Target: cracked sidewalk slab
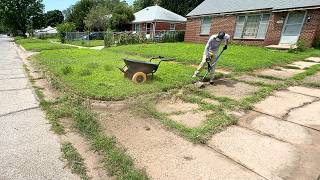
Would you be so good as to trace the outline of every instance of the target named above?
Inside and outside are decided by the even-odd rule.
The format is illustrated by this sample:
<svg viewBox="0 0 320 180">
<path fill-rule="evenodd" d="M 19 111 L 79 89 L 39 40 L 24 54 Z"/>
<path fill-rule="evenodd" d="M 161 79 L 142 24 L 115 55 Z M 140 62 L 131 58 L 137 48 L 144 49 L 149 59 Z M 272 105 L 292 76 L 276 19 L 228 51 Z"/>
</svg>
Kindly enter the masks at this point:
<svg viewBox="0 0 320 180">
<path fill-rule="evenodd" d="M 299 86 L 295 86 L 293 87 L 289 87 L 288 90 L 292 92 L 298 93 L 306 95 L 320 98 L 320 89 L 312 88 L 303 87 Z"/>
<path fill-rule="evenodd" d="M 304 70 L 288 69 L 278 67 L 280 68 L 276 69 L 268 69 L 262 70 L 257 72 L 256 74 L 262 76 L 269 76 L 277 78 L 284 79 L 290 78 L 300 73 L 304 72 Z"/>
<path fill-rule="evenodd" d="M 279 91 L 268 97 L 264 100 L 254 105 L 254 110 L 263 113 L 280 118 L 281 118 L 287 115 L 287 114 L 290 110 L 298 107 L 303 106 L 316 100 L 316 98 L 288 91 Z"/>
<path fill-rule="evenodd" d="M 119 143 L 127 149 L 127 153 L 133 158 L 137 167 L 144 168 L 151 179 L 169 180 L 172 179 L 244 179 L 264 179 L 253 172 L 241 166 L 233 161 L 218 153 L 206 146 L 196 145 L 178 136 L 174 133 L 166 130 L 154 119 L 146 118 L 137 116 L 130 112 L 126 106 L 131 106 L 126 104 L 120 105 L 117 103 L 110 105 L 102 111 L 98 109 L 100 123 L 101 123 L 106 134 L 111 135 L 116 137 Z M 121 113 L 118 112 L 119 106 L 124 107 Z"/>
<path fill-rule="evenodd" d="M 310 129 L 287 121 L 283 120 L 252 111 L 251 111 L 240 119 L 239 121 L 239 125 L 253 130 L 268 136 L 273 137 L 282 141 L 288 142 L 293 144 L 304 145 L 309 145 L 313 143 L 312 138 L 312 134 L 310 133 Z"/>
<path fill-rule="evenodd" d="M 289 113 L 286 120 L 309 127 L 311 127 L 320 131 L 320 101 L 317 101 L 300 108 L 294 110 Z"/>
<path fill-rule="evenodd" d="M 220 151 L 227 156 L 240 163 L 259 174 L 267 179 L 279 180 L 289 175 L 293 170 L 294 164 L 299 161 L 299 157 L 297 149 L 293 146 L 288 143 L 285 143 L 269 137 L 261 135 L 253 131 L 243 128 L 235 126 L 231 126 L 224 131 L 213 136 L 211 140 L 208 143 L 209 146 Z"/>
<path fill-rule="evenodd" d="M 22 89 L 24 90 L 5 91 L 1 92 L 0 95 L 0 116 L 6 114 L 17 111 L 19 111 L 30 108 L 39 106 L 39 102 L 36 99 L 32 89 Z"/>
</svg>

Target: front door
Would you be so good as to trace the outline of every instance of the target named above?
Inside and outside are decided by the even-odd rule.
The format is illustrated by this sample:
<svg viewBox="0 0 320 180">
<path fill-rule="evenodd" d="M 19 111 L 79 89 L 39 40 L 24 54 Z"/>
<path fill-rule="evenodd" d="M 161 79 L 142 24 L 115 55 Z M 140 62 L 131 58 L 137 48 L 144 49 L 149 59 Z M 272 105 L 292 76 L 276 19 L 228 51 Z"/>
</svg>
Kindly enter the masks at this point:
<svg viewBox="0 0 320 180">
<path fill-rule="evenodd" d="M 280 42 L 280 44 L 289 44 L 291 45 L 297 43 L 298 40 L 300 35 L 301 30 L 303 26 L 306 14 L 306 11 L 297 11 L 293 12 L 289 12 L 285 23 L 284 26 L 281 39 Z"/>
</svg>

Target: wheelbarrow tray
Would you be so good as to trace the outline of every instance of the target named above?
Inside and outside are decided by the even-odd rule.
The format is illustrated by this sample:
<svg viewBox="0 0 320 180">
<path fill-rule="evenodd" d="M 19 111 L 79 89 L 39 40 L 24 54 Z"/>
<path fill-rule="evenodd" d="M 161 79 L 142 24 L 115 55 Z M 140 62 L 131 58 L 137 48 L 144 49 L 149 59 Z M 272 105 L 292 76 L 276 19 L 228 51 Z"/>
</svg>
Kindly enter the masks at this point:
<svg viewBox="0 0 320 180">
<path fill-rule="evenodd" d="M 138 72 L 144 72 L 145 74 L 149 74 L 154 73 L 158 70 L 159 64 L 157 64 L 155 63 L 142 61 L 129 59 L 124 59 L 124 61 L 128 69 L 127 70 L 130 74 Z"/>
</svg>

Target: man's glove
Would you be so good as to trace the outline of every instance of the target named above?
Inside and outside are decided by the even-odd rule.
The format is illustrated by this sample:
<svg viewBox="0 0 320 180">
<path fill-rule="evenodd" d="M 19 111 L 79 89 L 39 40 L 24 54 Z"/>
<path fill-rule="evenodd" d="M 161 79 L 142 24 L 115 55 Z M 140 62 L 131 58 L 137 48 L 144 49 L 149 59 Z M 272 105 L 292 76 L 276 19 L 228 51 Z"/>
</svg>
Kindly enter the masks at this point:
<svg viewBox="0 0 320 180">
<path fill-rule="evenodd" d="M 223 50 L 227 50 L 228 49 L 228 45 L 225 45 L 223 49 Z"/>
</svg>

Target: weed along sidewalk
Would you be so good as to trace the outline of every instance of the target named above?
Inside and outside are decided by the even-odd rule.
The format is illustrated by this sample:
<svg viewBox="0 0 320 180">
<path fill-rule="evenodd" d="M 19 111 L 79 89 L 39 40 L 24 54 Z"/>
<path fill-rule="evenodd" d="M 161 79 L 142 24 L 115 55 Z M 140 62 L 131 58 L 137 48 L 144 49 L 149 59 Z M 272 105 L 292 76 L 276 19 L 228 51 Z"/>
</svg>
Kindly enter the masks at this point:
<svg viewBox="0 0 320 180">
<path fill-rule="evenodd" d="M 162 44 L 134 45 L 116 47 L 100 50 L 59 48 L 51 50 L 42 50 L 27 61 L 27 69 L 40 100 L 41 107 L 45 112 L 53 131 L 58 134 L 62 142 L 62 156 L 73 172 L 84 179 L 90 177 L 99 179 L 247 179 L 318 179 L 320 170 L 320 86 L 319 82 L 320 64 L 320 51 L 312 49 L 302 53 L 295 54 L 253 47 L 232 45 L 219 66 L 232 72 L 228 74 L 219 74 L 214 85 L 199 89 L 192 85 L 192 74 L 195 68 L 189 65 L 197 62 L 197 53 L 190 50 L 188 54 L 182 54 L 182 49 L 201 50 L 203 45 L 183 43 L 164 43 Z M 162 64 L 155 75 L 144 84 L 135 84 L 130 80 L 125 78 L 118 68 L 124 66 L 122 58 L 143 60 L 160 55 L 179 59 L 178 62 L 167 62 Z"/>
</svg>

